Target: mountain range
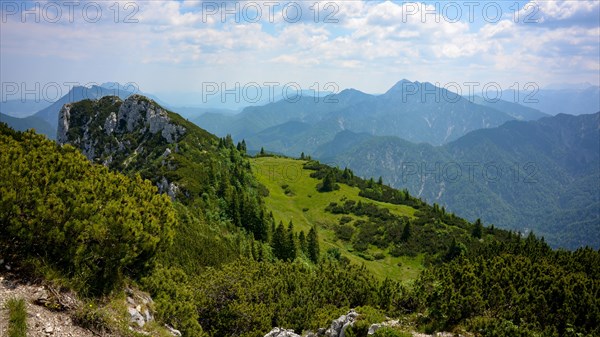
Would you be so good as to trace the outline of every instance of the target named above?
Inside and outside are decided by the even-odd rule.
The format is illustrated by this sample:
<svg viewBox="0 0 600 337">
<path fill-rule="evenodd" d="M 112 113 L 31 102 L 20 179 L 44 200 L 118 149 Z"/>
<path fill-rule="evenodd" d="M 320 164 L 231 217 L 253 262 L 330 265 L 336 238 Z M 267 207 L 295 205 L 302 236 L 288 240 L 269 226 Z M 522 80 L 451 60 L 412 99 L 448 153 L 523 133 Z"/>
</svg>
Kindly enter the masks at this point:
<svg viewBox="0 0 600 337">
<path fill-rule="evenodd" d="M 20 131 L 24 131 L 28 129 L 35 129 L 38 133 L 46 135 L 49 139 L 54 139 L 56 135 L 56 129 L 51 126 L 48 122 L 38 117 L 34 116 L 28 116 L 20 118 L 14 117 L 0 113 L 0 122 L 6 123 L 14 129 Z"/>
<path fill-rule="evenodd" d="M 256 152 L 262 147 L 273 153 L 295 156 L 302 152 L 338 166 L 347 166 L 364 176 L 381 176 L 392 186 L 408 189 L 419 197 L 442 204 L 458 214 L 472 220 L 480 217 L 500 227 L 534 231 L 545 236 L 554 246 L 572 248 L 587 244 L 597 247 L 600 240 L 594 230 L 598 221 L 598 186 L 593 182 L 599 173 L 589 168 L 597 167 L 597 122 L 591 117 L 582 117 L 585 123 L 571 122 L 570 116 L 560 115 L 548 119 L 548 114 L 527 106 L 507 101 L 489 101 L 477 96 L 469 100 L 432 84 L 402 80 L 382 95 L 372 95 L 353 89 L 321 97 L 305 95 L 296 100 L 282 100 L 261 106 L 249 106 L 239 113 L 227 110 L 209 110 L 202 108 L 169 108 L 182 114 L 196 124 L 218 135 L 231 134 L 235 140 L 245 139 L 249 152 Z M 99 86 L 73 88 L 67 95 L 33 115 L 20 119 L 0 114 L 0 119 L 18 130 L 33 128 L 51 138 L 55 138 L 59 111 L 63 105 L 87 98 L 93 99 L 118 94 L 123 100 L 132 94 L 128 89 L 115 83 L 105 83 Z M 438 163 L 443 167 L 449 163 L 496 163 L 519 178 L 510 180 L 507 174 L 496 182 L 485 179 L 467 179 L 467 175 L 450 182 L 446 179 L 438 179 L 431 172 Z M 562 92 L 557 97 L 573 96 L 584 106 L 593 107 L 597 87 L 588 86 L 584 88 L 546 89 L 542 91 Z M 518 179 L 535 173 L 542 183 L 525 185 Z M 569 167 L 561 157 L 582 152 L 582 161 L 572 160 Z M 561 156 L 552 156 L 543 151 L 544 145 L 561 150 Z M 470 168 L 463 165 L 446 168 L 465 171 Z M 415 170 L 430 172 L 423 175 L 405 173 Z M 519 128 L 528 127 L 536 129 L 521 133 Z M 576 137 L 586 146 L 581 148 Z M 585 172 L 575 169 L 588 168 Z"/>
<path fill-rule="evenodd" d="M 499 127 L 473 131 L 458 139 L 442 146 L 412 143 L 396 137 L 378 137 L 363 133 L 358 134 L 347 131 L 337 134 L 334 140 L 319 147 L 313 155 L 326 163 L 342 167 L 347 166 L 362 176 L 380 176 L 392 186 L 405 188 L 422 198 L 445 206 L 450 210 L 471 220 L 478 218 L 501 227 L 524 231 L 531 231 L 544 236 L 553 246 L 571 248 L 587 245 L 600 248 L 600 134 L 600 113 L 576 116 L 561 114 L 536 121 L 510 121 Z"/>
<path fill-rule="evenodd" d="M 599 85 L 582 84 L 577 85 L 567 85 L 561 86 L 555 85 L 534 91 L 520 92 L 516 92 L 513 90 L 508 90 L 505 97 L 520 97 L 516 101 L 523 105 L 543 112 L 551 115 L 555 115 L 560 113 L 571 114 L 590 114 L 600 111 L 600 89 Z"/>
<path fill-rule="evenodd" d="M 413 142 L 426 142 L 437 145 L 453 140 L 472 130 L 497 126 L 515 118 L 511 113 L 475 103 L 445 89 L 437 87 L 430 83 L 411 82 L 403 79 L 382 95 L 370 95 L 354 89 L 347 89 L 335 94 L 316 100 L 312 97 L 304 97 L 297 101 L 289 101 L 283 100 L 260 107 L 248 107 L 239 114 L 232 116 L 205 114 L 192 121 L 217 134 L 229 133 L 236 139 L 246 138 L 249 148 L 264 147 L 276 152 L 291 154 L 300 151 L 311 152 L 319 146 L 331 140 L 340 131 L 366 132 L 377 136 L 398 136 Z M 530 118 L 531 113 L 525 115 Z"/>
<path fill-rule="evenodd" d="M 29 98 L 30 97 L 25 97 L 21 99 L 12 99 L 0 100 L 0 113 L 13 117 L 18 118 L 22 118 L 30 116 L 43 109 L 53 103 L 42 99 L 38 100 Z"/>
<path fill-rule="evenodd" d="M 191 121 L 219 135 L 231 134 L 237 140 L 245 139 L 249 149 L 256 151 L 262 147 L 270 152 L 297 157 L 301 152 L 335 166 L 348 167 L 363 177 L 382 176 L 386 182 L 397 188 L 405 188 L 428 201 L 440 203 L 456 213 L 473 221 L 478 217 L 502 227 L 544 235 L 554 247 L 576 248 L 583 245 L 600 246 L 598 211 L 600 207 L 598 193 L 598 126 L 597 115 L 583 115 L 579 118 L 563 114 L 554 117 L 530 107 L 503 100 L 488 101 L 476 96 L 470 101 L 431 84 L 402 80 L 384 94 L 375 96 L 349 89 L 321 100 L 304 99 L 296 102 L 281 101 L 260 107 L 248 107 L 237 115 L 205 114 Z M 482 176 L 469 178 L 469 164 L 489 165 L 489 176 L 497 166 L 504 176 L 491 179 Z M 584 105 L 593 106 L 594 94 L 582 98 L 581 91 L 594 91 L 594 86 L 564 91 L 582 99 Z M 463 176 L 458 179 L 442 179 L 440 174 L 430 173 L 444 169 L 460 169 Z M 535 184 L 523 181 L 534 176 Z M 426 174 L 405 174 L 417 170 Z"/>
</svg>

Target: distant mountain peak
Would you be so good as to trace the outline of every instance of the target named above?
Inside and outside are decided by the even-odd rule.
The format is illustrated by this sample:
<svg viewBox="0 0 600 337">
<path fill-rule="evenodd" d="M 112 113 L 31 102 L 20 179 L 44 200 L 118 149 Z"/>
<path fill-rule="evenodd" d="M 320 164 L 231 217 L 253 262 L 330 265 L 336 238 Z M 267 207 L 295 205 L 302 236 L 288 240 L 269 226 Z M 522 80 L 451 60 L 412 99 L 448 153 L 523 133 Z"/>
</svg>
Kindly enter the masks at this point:
<svg viewBox="0 0 600 337">
<path fill-rule="evenodd" d="M 420 82 L 413 82 L 409 80 L 405 79 L 402 79 L 392 86 L 386 93 L 395 91 L 402 90 L 408 85 L 411 84 L 417 84 Z"/>
</svg>

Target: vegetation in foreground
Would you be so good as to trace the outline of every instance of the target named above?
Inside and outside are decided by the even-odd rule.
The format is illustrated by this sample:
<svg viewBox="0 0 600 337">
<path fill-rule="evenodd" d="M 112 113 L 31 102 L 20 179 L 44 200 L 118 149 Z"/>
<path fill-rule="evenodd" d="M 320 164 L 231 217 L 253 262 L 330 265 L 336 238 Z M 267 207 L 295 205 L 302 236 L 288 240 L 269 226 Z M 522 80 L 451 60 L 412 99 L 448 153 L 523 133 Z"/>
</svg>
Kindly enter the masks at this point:
<svg viewBox="0 0 600 337">
<path fill-rule="evenodd" d="M 102 304 L 101 297 L 117 297 L 124 283 L 132 283 L 151 293 L 156 302 L 157 320 L 174 326 L 188 336 L 262 336 L 274 326 L 292 328 L 297 332 L 327 326 L 332 319 L 354 307 L 368 317 L 406 317 L 412 327 L 425 331 L 445 330 L 468 331 L 484 336 L 593 336 L 599 334 L 600 310 L 598 295 L 600 291 L 599 252 L 587 248 L 571 252 L 550 250 L 543 240 L 470 223 L 379 182 L 352 177 L 351 172 L 327 167 L 314 162 L 301 169 L 302 178 L 312 183 L 284 186 L 254 181 L 242 144 L 236 148 L 229 139 L 215 140 L 218 157 L 228 163 L 227 175 L 202 176 L 204 186 L 212 192 L 205 197 L 199 194 L 182 203 L 157 195 L 154 187 L 131 171 L 124 175 L 90 163 L 71 146 L 59 146 L 31 132 L 21 133 L 0 125 L 0 217 L 3 254 L 26 265 L 47 266 L 42 271 L 56 275 L 93 302 Z M 402 278 L 396 274 L 387 279 L 376 269 L 399 268 L 388 263 L 396 253 L 398 258 L 422 256 L 422 273 Z M 256 240 L 254 222 L 243 214 L 261 214 L 253 205 L 260 205 L 263 198 L 267 199 L 263 221 L 266 235 Z M 239 191 L 253 191 L 256 202 L 246 203 L 226 192 L 228 188 Z M 350 235 L 337 227 L 345 225 L 354 227 Z M 350 333 L 364 336 L 361 325 Z M 193 175 L 181 173 L 187 181 L 193 181 Z M 383 254 L 383 259 L 375 259 L 377 253 Z"/>
<path fill-rule="evenodd" d="M 6 302 L 6 306 L 8 310 L 8 337 L 27 337 L 27 319 L 26 304 L 24 300 L 22 299 L 11 298 Z"/>
</svg>

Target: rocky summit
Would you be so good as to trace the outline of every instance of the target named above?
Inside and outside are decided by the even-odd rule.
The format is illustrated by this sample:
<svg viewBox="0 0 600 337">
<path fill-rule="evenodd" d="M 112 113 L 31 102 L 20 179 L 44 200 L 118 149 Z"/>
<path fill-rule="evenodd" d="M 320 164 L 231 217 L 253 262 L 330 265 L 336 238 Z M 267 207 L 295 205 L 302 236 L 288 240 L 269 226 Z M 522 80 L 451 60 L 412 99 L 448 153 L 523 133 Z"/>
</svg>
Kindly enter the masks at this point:
<svg viewBox="0 0 600 337">
<path fill-rule="evenodd" d="M 108 97 L 95 101 L 84 102 L 95 107 L 90 113 L 82 113 L 72 116 L 73 104 L 65 104 L 59 114 L 59 123 L 57 135 L 58 142 L 62 144 L 69 143 L 82 148 L 85 155 L 91 160 L 99 156 L 105 156 L 108 163 L 112 161 L 112 153 L 125 151 L 132 146 L 132 140 L 123 139 L 126 134 L 137 133 L 147 136 L 160 135 L 164 141 L 169 144 L 173 143 L 186 132 L 185 128 L 172 123 L 166 110 L 140 95 L 132 95 L 124 101 L 117 97 Z M 114 140 L 102 148 L 98 148 L 99 140 L 96 136 L 100 131 Z M 81 129 L 82 133 L 76 134 L 72 129 Z M 107 110 L 106 103 L 110 104 Z M 145 130 L 150 131 L 147 135 Z"/>
<path fill-rule="evenodd" d="M 123 169 L 144 165 L 151 159 L 160 158 L 161 166 L 169 166 L 169 160 L 172 151 L 177 151 L 177 143 L 186 133 L 186 128 L 172 121 L 168 111 L 142 95 L 133 95 L 124 100 L 114 96 L 106 97 L 96 100 L 86 100 L 72 104 L 65 104 L 60 111 L 57 135 L 57 139 L 60 144 L 70 144 L 81 149 L 84 155 L 90 160 L 112 168 Z M 175 198 L 179 191 L 179 186 L 162 175 L 154 177 L 150 176 L 146 177 L 154 181 L 161 192 L 167 193 L 171 198 Z M 175 145 L 173 150 L 169 149 L 169 145 Z M 173 169 L 174 165 L 169 168 Z"/>
</svg>

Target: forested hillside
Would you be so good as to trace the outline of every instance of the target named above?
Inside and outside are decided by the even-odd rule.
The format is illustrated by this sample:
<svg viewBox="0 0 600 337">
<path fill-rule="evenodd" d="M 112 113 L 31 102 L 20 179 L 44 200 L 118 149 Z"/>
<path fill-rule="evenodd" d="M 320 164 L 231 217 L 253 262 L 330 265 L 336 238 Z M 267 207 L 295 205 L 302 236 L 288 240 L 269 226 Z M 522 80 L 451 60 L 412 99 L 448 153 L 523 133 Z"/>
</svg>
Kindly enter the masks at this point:
<svg viewBox="0 0 600 337">
<path fill-rule="evenodd" d="M 600 204 L 600 188 L 597 182 L 600 178 L 600 113 L 588 115 L 572 116 L 563 114 L 534 121 L 511 121 L 499 127 L 474 131 L 446 145 L 437 147 L 426 144 L 414 144 L 395 137 L 373 137 L 365 134 L 357 135 L 348 131 L 338 134 L 335 140 L 321 147 L 314 155 L 326 162 L 349 167 L 362 176 L 380 176 L 392 186 L 405 188 L 428 201 L 439 203 L 471 221 L 480 218 L 499 227 L 534 232 L 545 237 L 552 246 L 573 249 L 588 245 L 596 249 L 600 247 L 600 221 L 598 211 Z"/>
<path fill-rule="evenodd" d="M 600 253 L 586 247 L 573 252 L 551 250 L 543 240 L 457 217 L 438 205 L 430 205 L 408 193 L 388 187 L 381 179 L 361 179 L 348 169 L 332 168 L 306 157 L 299 160 L 271 157 L 264 152 L 254 159 L 245 154 L 245 142 L 234 144 L 229 137 L 217 138 L 142 96 L 133 96 L 124 101 L 114 97 L 66 105 L 61 112 L 59 140 L 77 146 L 59 145 L 31 132 L 22 133 L 0 125 L 0 239 L 0 254 L 19 270 L 72 288 L 88 303 L 78 315 L 78 323 L 95 330 L 122 333 L 105 312 L 122 296 L 124 287 L 136 287 L 153 295 L 155 320 L 180 330 L 186 336 L 264 336 L 276 325 L 300 333 L 317 332 L 353 307 L 360 317 L 346 332 L 346 336 L 365 336 L 371 324 L 398 318 L 393 328 L 383 330 L 397 337 L 415 332 L 452 331 L 470 336 L 596 336 L 600 325 Z"/>
</svg>

